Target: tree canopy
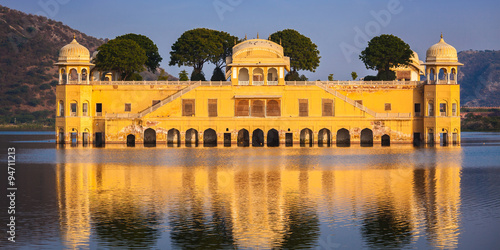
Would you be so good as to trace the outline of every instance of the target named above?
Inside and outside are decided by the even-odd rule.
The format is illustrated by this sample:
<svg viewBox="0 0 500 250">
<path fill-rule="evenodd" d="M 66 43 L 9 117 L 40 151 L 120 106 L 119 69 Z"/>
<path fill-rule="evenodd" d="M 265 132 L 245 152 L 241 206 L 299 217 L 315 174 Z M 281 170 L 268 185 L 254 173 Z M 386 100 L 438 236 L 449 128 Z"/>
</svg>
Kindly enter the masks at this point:
<svg viewBox="0 0 500 250">
<path fill-rule="evenodd" d="M 315 70 L 319 65 L 320 61 L 319 50 L 317 49 L 317 45 L 312 42 L 310 38 L 307 37 L 292 29 L 285 29 L 271 34 L 270 39 L 274 42 L 282 45 L 284 49 L 284 55 L 290 57 L 291 70 L 295 72 L 299 70 L 305 70 L 315 72 Z"/>
<path fill-rule="evenodd" d="M 146 36 L 130 33 L 128 34 L 116 37 L 115 39 L 127 39 L 135 41 L 145 52 L 147 57 L 147 61 L 145 63 L 146 68 L 150 71 L 150 72 L 155 73 L 157 68 L 158 68 L 160 63 L 163 59 L 160 55 L 157 47 L 151 39 Z"/>
<path fill-rule="evenodd" d="M 407 44 L 397 36 L 384 34 L 380 36 L 372 38 L 369 42 L 367 48 L 361 52 L 360 58 L 364 63 L 367 69 L 373 69 L 379 71 L 378 76 L 380 80 L 395 80 L 395 74 L 390 69 L 394 67 L 404 66 L 408 66 L 413 52 L 408 44 Z"/>
<path fill-rule="evenodd" d="M 122 79 L 126 80 L 135 72 L 143 71 L 147 57 L 145 52 L 135 41 L 127 39 L 113 39 L 102 45 L 97 50 L 99 52 L 96 57 L 95 64 L 97 68 L 103 71 L 117 71 L 122 75 Z"/>
</svg>

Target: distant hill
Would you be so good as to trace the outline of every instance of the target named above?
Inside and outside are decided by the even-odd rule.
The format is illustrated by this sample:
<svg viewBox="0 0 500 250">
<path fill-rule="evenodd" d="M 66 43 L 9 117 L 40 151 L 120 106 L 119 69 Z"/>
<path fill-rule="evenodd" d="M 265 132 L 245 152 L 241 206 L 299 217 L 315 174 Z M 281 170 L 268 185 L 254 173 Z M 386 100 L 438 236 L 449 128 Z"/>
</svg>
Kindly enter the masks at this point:
<svg viewBox="0 0 500 250">
<path fill-rule="evenodd" d="M 74 34 L 78 42 L 93 51 L 106 41 L 89 36 L 62 23 L 40 16 L 31 15 L 15 10 L 0 5 L 0 123 L 11 123 L 16 117 L 16 122 L 29 122 L 34 121 L 53 124 L 55 101 L 55 87 L 58 79 L 57 68 L 53 65 L 57 60 L 59 48 L 71 42 Z"/>
<path fill-rule="evenodd" d="M 64 24 L 44 17 L 28 14 L 9 8 L 0 5 L 0 124 L 11 123 L 26 123 L 33 122 L 54 125 L 55 103 L 55 88 L 58 79 L 57 68 L 53 64 L 57 61 L 59 49 L 72 41 L 74 34 L 79 43 L 88 48 L 91 53 L 108 40 L 100 39 L 87 35 Z M 160 70 L 154 73 L 144 71 L 140 75 L 145 80 L 156 80 L 160 74 Z M 169 74 L 168 80 L 178 80 Z"/>
<path fill-rule="evenodd" d="M 494 51 L 490 50 L 482 51 L 474 51 L 470 50 L 459 52 L 458 55 L 459 61 L 465 65 L 459 68 L 459 72 L 458 79 L 461 86 L 461 102 L 462 106 L 481 107 L 496 107 L 500 106 L 500 51 Z"/>
</svg>

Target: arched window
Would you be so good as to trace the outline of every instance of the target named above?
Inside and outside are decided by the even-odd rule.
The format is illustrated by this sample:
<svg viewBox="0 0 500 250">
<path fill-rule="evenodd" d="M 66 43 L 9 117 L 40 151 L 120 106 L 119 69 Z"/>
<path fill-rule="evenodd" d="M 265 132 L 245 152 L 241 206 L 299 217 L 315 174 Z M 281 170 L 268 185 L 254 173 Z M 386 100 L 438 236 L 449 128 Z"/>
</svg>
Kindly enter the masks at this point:
<svg viewBox="0 0 500 250">
<path fill-rule="evenodd" d="M 59 101 L 58 106 L 58 116 L 63 117 L 64 115 L 64 103 L 61 99 L 61 101 Z"/>
<path fill-rule="evenodd" d="M 432 100 L 428 102 L 427 112 L 427 116 L 434 116 L 434 104 Z"/>
<path fill-rule="evenodd" d="M 432 83 L 436 80 L 435 77 L 435 72 L 433 68 L 431 68 L 429 72 L 429 74 L 428 78 L 431 82 Z"/>
<path fill-rule="evenodd" d="M 264 107 L 264 101 L 260 100 L 252 100 L 251 112 L 251 116 L 256 117 L 263 117 L 265 116 Z"/>
<path fill-rule="evenodd" d="M 445 102 L 441 102 L 439 105 L 440 116 L 447 116 L 447 103 Z"/>
<path fill-rule="evenodd" d="M 72 101 L 70 104 L 70 116 L 77 116 L 77 103 L 76 101 Z"/>
<path fill-rule="evenodd" d="M 443 68 L 442 67 L 439 71 L 438 77 L 439 81 L 439 83 L 443 84 L 447 84 L 448 80 L 448 74 L 447 69 Z"/>
<path fill-rule="evenodd" d="M 267 102 L 267 106 L 266 115 L 269 116 L 280 116 L 280 101 L 278 100 L 268 100 Z"/>
<path fill-rule="evenodd" d="M 248 69 L 244 68 L 241 68 L 239 71 L 238 79 L 239 81 L 238 85 L 249 85 L 249 74 Z"/>
<path fill-rule="evenodd" d="M 60 76 L 60 84 L 67 84 L 67 76 L 66 71 L 65 69 L 61 69 Z"/>
<path fill-rule="evenodd" d="M 249 116 L 249 100 L 236 100 L 235 103 L 236 104 L 235 111 L 235 116 Z"/>
<path fill-rule="evenodd" d="M 454 67 L 451 71 L 450 78 L 451 81 L 454 81 L 451 83 L 455 83 L 456 79 L 456 70 Z"/>
<path fill-rule="evenodd" d="M 81 78 L 82 82 L 86 82 L 87 81 L 87 77 L 88 77 L 87 71 L 86 69 L 82 69 L 81 76 Z"/>
<path fill-rule="evenodd" d="M 78 81 L 78 75 L 77 70 L 73 68 L 73 70 L 72 68 L 69 72 L 70 81 Z"/>
<path fill-rule="evenodd" d="M 253 74 L 252 81 L 253 79 L 252 85 L 263 85 L 264 83 L 264 73 L 263 69 L 259 68 L 257 68 L 253 70 Z"/>
<path fill-rule="evenodd" d="M 88 101 L 84 101 L 82 104 L 82 116 L 87 116 L 89 115 L 88 111 L 88 107 L 89 107 Z"/>
<path fill-rule="evenodd" d="M 275 68 L 271 68 L 268 70 L 267 79 L 267 85 L 278 85 L 278 76 L 277 69 Z"/>
</svg>

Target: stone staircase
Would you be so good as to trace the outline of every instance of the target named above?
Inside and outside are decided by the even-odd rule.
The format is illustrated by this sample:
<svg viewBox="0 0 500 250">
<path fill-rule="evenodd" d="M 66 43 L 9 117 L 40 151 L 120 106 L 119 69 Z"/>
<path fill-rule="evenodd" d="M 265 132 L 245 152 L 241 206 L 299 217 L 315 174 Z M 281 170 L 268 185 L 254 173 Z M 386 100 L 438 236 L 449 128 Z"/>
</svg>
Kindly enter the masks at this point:
<svg viewBox="0 0 500 250">
<path fill-rule="evenodd" d="M 329 93 L 342 100 L 361 110 L 370 115 L 374 117 L 378 117 L 378 113 L 360 104 L 344 95 L 335 90 L 332 89 L 328 87 L 324 84 L 320 82 L 317 82 L 317 86 L 323 89 Z"/>
<path fill-rule="evenodd" d="M 141 118 L 148 114 L 152 113 L 153 112 L 159 108 L 173 101 L 183 95 L 200 86 L 201 86 L 201 82 L 198 82 L 185 88 L 166 98 L 162 100 L 158 103 L 147 108 L 140 112 L 138 118 Z"/>
</svg>

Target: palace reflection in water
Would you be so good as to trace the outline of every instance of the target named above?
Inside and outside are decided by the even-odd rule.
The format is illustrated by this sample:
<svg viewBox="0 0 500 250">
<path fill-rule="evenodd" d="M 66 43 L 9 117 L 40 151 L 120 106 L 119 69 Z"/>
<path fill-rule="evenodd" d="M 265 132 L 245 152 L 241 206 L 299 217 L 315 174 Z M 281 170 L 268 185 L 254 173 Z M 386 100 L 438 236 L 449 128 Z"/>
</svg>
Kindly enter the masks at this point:
<svg viewBox="0 0 500 250">
<path fill-rule="evenodd" d="M 131 151 L 125 148 L 109 149 L 69 149 L 59 156 L 65 158 L 58 162 L 71 162 L 74 157 L 87 156 L 89 162 L 106 157 L 113 157 L 107 164 L 83 163 L 66 163 L 56 165 L 56 185 L 61 234 L 67 248 L 87 246 L 92 242 L 103 247 L 147 247 L 164 246 L 176 248 L 217 248 L 226 247 L 249 248 L 281 248 L 320 247 L 331 248 L 339 245 L 347 247 L 403 247 L 411 245 L 423 237 L 428 246 L 450 248 L 457 247 L 460 223 L 461 148 L 414 149 L 404 146 L 400 148 L 336 149 L 334 156 L 329 148 L 294 149 L 275 148 L 239 150 L 218 148 L 210 149 L 142 149 Z M 132 152 L 139 158 L 132 163 L 119 162 Z M 358 230 L 345 239 L 346 230 Z"/>
</svg>

